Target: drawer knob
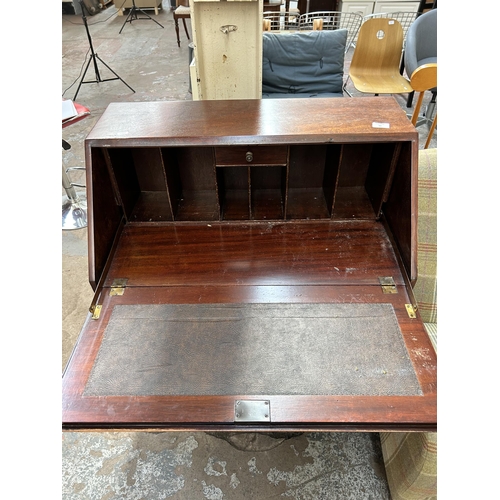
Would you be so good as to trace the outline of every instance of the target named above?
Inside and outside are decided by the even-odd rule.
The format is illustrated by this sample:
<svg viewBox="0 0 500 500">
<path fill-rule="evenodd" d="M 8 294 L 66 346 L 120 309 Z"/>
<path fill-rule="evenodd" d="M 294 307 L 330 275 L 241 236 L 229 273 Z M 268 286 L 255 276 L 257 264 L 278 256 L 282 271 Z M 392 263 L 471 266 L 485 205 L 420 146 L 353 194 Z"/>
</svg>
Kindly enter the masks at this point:
<svg viewBox="0 0 500 500">
<path fill-rule="evenodd" d="M 250 163 L 251 162 L 253 161 L 253 153 L 251 152 L 247 152 L 246 155 L 246 161 Z"/>
</svg>

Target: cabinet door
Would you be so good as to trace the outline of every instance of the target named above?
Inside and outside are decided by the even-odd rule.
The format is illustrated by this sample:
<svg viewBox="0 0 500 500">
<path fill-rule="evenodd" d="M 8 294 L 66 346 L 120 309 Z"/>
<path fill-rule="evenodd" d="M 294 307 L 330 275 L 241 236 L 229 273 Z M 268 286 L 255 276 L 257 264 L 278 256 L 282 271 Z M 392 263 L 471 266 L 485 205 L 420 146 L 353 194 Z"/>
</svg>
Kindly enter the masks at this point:
<svg viewBox="0 0 500 500">
<path fill-rule="evenodd" d="M 415 12 L 418 10 L 419 2 L 397 1 L 381 1 L 375 2 L 374 9 L 373 13 L 398 12 Z"/>
<path fill-rule="evenodd" d="M 192 95 L 202 100 L 249 99 L 260 99 L 262 90 L 262 0 L 248 1 L 204 1 L 197 0 L 192 3 L 191 12 L 191 24 L 193 28 L 193 35 L 196 78 L 196 89 Z"/>
<path fill-rule="evenodd" d="M 342 12 L 357 13 L 364 17 L 364 16 L 372 14 L 374 6 L 374 2 L 356 2 L 344 1 L 342 4 Z"/>
</svg>

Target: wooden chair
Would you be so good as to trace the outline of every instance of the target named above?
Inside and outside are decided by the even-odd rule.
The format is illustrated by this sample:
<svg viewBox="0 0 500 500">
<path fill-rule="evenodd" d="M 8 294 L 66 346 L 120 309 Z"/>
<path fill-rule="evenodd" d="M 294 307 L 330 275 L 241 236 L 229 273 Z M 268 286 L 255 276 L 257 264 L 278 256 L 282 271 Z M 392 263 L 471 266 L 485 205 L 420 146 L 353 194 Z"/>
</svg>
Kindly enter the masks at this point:
<svg viewBox="0 0 500 500">
<path fill-rule="evenodd" d="M 416 69 L 411 76 L 410 82 L 413 90 L 419 93 L 412 116 L 411 120 L 415 127 L 419 125 L 418 119 L 425 91 L 432 89 L 437 87 L 437 63 L 432 63 L 428 64 L 425 64 Z M 429 145 L 437 123 L 437 112 L 436 112 L 430 128 L 428 137 L 424 149 L 427 149 Z M 428 121 L 427 117 L 424 122 Z"/>
<path fill-rule="evenodd" d="M 176 7 L 173 12 L 173 16 L 174 20 L 178 47 L 180 47 L 179 26 L 178 22 L 181 18 L 182 20 L 188 41 L 190 38 L 187 27 L 186 23 L 186 19 L 190 19 L 190 11 L 189 0 L 176 0 Z"/>
<path fill-rule="evenodd" d="M 419 13 L 415 12 L 403 12 L 399 11 L 397 12 L 382 12 L 368 15 L 364 16 L 363 20 L 365 21 L 372 18 L 388 18 L 397 20 L 401 24 L 403 31 L 403 53 L 405 45 L 407 33 L 410 27 L 416 19 Z M 400 66 L 400 74 L 403 74 L 404 70 L 404 57 L 401 57 Z"/>
<path fill-rule="evenodd" d="M 408 80 L 400 74 L 400 65 L 403 43 L 403 29 L 397 20 L 385 18 L 374 18 L 368 20 L 361 25 L 349 72 L 349 76 L 357 90 L 364 93 L 379 94 L 387 94 L 408 93 L 413 90 Z"/>
<path fill-rule="evenodd" d="M 313 30 L 323 30 L 324 22 L 324 20 L 320 18 L 313 20 Z"/>
</svg>

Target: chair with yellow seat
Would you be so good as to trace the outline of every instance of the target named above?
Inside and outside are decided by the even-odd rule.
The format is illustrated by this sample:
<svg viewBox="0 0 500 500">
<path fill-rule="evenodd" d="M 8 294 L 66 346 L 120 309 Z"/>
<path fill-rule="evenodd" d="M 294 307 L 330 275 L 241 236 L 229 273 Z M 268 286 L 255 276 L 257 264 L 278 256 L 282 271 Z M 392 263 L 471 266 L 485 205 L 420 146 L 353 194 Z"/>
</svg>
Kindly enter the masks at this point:
<svg viewBox="0 0 500 500">
<path fill-rule="evenodd" d="M 419 115 L 425 92 L 426 91 L 437 87 L 437 63 L 429 63 L 418 67 L 412 74 L 410 80 L 411 85 L 414 91 L 419 92 L 418 97 L 411 119 L 412 122 L 416 127 L 423 123 L 429 122 L 427 118 L 419 122 Z M 437 123 L 437 112 L 436 112 L 430 128 L 428 137 L 424 149 L 428 148 L 429 144 Z"/>
<path fill-rule="evenodd" d="M 396 20 L 387 18 L 373 18 L 364 22 L 360 28 L 349 71 L 349 76 L 355 88 L 360 92 L 374 94 L 391 94 L 408 93 L 413 90 L 409 81 L 400 74 L 400 66 L 403 44 L 403 30 L 400 23 Z"/>
</svg>

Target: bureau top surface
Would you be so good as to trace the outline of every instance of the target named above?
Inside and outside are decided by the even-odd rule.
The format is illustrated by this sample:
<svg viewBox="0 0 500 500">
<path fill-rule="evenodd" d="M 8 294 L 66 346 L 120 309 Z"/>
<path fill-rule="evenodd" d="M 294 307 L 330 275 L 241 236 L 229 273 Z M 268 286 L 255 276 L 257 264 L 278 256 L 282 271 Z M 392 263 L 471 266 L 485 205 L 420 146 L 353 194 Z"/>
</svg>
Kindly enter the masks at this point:
<svg viewBox="0 0 500 500">
<path fill-rule="evenodd" d="M 88 145 L 106 147 L 133 146 L 136 139 L 142 146 L 183 145 L 210 145 L 300 143 L 325 143 L 371 141 L 417 140 L 417 131 L 393 97 L 361 97 L 357 98 L 310 98 L 247 100 L 169 101 L 153 102 L 111 103 L 105 111 L 86 139 Z"/>
</svg>

